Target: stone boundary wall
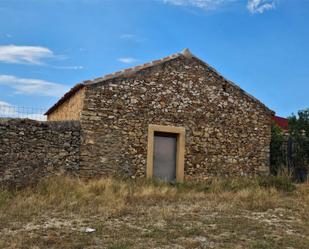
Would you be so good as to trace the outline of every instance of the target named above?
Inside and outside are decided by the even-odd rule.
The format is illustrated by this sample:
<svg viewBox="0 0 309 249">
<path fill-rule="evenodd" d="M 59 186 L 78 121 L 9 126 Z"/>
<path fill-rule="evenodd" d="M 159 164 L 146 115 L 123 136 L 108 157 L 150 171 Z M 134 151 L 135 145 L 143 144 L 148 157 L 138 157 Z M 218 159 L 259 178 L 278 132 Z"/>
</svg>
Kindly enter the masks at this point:
<svg viewBox="0 0 309 249">
<path fill-rule="evenodd" d="M 45 176 L 61 173 L 77 175 L 79 168 L 80 146 L 80 141 L 81 133 L 79 121 L 43 122 L 26 119 L 0 119 L 0 186 L 11 186 L 16 187 L 25 186 L 30 184 Z"/>
</svg>

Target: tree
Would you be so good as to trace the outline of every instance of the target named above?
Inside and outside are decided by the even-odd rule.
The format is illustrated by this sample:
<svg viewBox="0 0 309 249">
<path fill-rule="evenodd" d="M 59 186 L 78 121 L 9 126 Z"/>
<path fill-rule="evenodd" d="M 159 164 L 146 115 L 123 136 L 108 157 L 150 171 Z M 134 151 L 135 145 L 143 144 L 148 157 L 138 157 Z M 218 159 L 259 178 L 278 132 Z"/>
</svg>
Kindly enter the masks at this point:
<svg viewBox="0 0 309 249">
<path fill-rule="evenodd" d="M 283 147 L 284 145 L 284 134 L 282 129 L 274 122 L 273 121 L 271 128 L 271 135 L 270 156 L 270 172 L 272 175 L 276 175 L 281 172 L 286 163 L 286 149 L 285 151 Z"/>
<path fill-rule="evenodd" d="M 294 171 L 294 175 L 298 180 L 303 181 L 306 176 L 308 172 L 309 164 L 309 108 L 304 110 L 299 111 L 297 116 L 293 114 L 289 118 L 289 129 L 290 135 L 293 141 L 292 158 L 293 165 Z"/>
<path fill-rule="evenodd" d="M 309 133 L 309 107 L 308 109 L 299 111 L 298 114 L 298 118 L 295 114 L 291 114 L 293 115 L 289 117 L 289 127 L 290 133 L 292 136 L 293 137 L 307 137 L 308 139 Z"/>
</svg>

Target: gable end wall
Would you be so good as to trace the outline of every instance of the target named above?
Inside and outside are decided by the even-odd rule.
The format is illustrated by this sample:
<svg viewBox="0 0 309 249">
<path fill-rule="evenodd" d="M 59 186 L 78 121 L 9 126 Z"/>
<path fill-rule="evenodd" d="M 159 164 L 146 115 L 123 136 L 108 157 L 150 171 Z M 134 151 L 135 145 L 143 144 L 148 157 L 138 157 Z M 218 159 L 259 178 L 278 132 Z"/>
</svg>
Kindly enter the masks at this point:
<svg viewBox="0 0 309 249">
<path fill-rule="evenodd" d="M 50 121 L 54 121 L 73 120 L 80 120 L 80 115 L 83 107 L 84 99 L 84 95 L 85 91 L 83 87 L 81 89 L 59 106 L 53 111 L 49 114 L 47 116 L 47 120 Z"/>
<path fill-rule="evenodd" d="M 205 65 L 194 59 L 188 59 L 183 56 L 173 60 L 141 71 L 131 76 L 114 78 L 101 84 L 88 85 L 85 89 L 85 102 L 81 117 L 81 123 L 83 134 L 81 152 L 80 175 L 86 177 L 115 174 L 129 175 L 133 178 L 146 176 L 147 142 L 147 132 L 149 124 L 178 126 L 186 128 L 185 169 L 185 179 L 204 179 L 214 175 L 246 175 L 258 173 L 269 165 L 269 148 L 271 132 L 271 112 L 262 105 L 248 96 L 240 89 L 231 85 L 223 78 Z"/>
</svg>

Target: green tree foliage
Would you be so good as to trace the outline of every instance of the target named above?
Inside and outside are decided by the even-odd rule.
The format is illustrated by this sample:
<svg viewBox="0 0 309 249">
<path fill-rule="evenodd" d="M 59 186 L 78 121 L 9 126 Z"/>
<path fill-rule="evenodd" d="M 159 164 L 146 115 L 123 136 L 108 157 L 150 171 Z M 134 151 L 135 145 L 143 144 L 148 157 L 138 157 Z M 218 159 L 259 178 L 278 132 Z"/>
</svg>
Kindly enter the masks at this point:
<svg viewBox="0 0 309 249">
<path fill-rule="evenodd" d="M 289 117 L 289 135 L 284 133 L 279 126 L 274 123 L 272 125 L 272 139 L 270 149 L 270 162 L 271 164 L 270 171 L 273 175 L 277 175 L 288 169 L 288 172 L 293 175 L 294 179 L 298 181 L 305 181 L 308 173 L 309 165 L 309 107 L 308 109 L 299 111 L 297 115 L 293 114 Z"/>
<path fill-rule="evenodd" d="M 284 167 L 286 163 L 286 149 L 285 151 L 283 147 L 284 145 L 284 140 L 285 140 L 283 131 L 282 130 L 275 122 L 272 123 L 271 132 L 272 136 L 271 140 L 270 151 L 270 173 L 274 175 L 277 175 Z"/>
<path fill-rule="evenodd" d="M 295 114 L 291 114 L 293 115 L 289 117 L 289 129 L 290 133 L 293 138 L 302 137 L 309 137 L 309 107 L 308 109 L 299 111 L 298 114 L 298 118 Z"/>
<path fill-rule="evenodd" d="M 293 167 L 297 170 L 303 170 L 308 171 L 309 163 L 309 107 L 308 109 L 299 111 L 297 116 L 293 114 L 292 115 L 289 119 L 289 129 L 290 135 L 293 140 Z"/>
</svg>

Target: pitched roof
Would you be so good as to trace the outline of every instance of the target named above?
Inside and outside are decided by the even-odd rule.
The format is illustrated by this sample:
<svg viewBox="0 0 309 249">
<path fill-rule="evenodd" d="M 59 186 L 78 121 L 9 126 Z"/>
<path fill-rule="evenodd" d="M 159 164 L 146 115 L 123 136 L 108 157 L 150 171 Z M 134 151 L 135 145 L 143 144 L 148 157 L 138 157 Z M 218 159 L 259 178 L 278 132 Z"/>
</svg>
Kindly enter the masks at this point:
<svg viewBox="0 0 309 249">
<path fill-rule="evenodd" d="M 251 95 L 246 92 L 233 82 L 226 79 L 218 72 L 212 67 L 205 62 L 200 59 L 192 54 L 189 49 L 185 48 L 182 52 L 173 54 L 169 56 L 140 65 L 119 71 L 96 78 L 92 80 L 86 80 L 76 85 L 53 105 L 44 115 L 48 115 L 54 111 L 59 106 L 72 96 L 78 91 L 85 86 L 95 84 L 102 83 L 108 80 L 120 77 L 124 77 L 135 73 L 144 69 L 156 66 L 183 56 L 187 58 L 194 58 L 214 72 L 231 85 L 237 88 L 255 102 L 262 106 L 269 112 L 275 113 L 260 101 Z"/>
</svg>

